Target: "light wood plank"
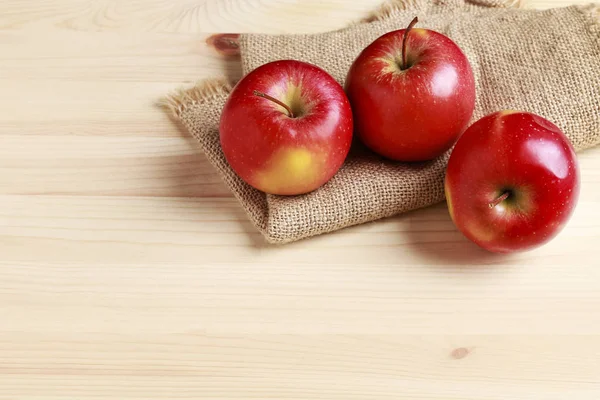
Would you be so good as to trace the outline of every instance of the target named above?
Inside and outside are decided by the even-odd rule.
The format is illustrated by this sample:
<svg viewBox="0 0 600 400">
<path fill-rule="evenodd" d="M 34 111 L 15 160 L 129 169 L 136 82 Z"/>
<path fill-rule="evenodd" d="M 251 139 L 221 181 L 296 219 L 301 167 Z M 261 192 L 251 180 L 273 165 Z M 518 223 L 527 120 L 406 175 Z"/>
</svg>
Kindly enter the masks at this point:
<svg viewBox="0 0 600 400">
<path fill-rule="evenodd" d="M 318 32 L 337 29 L 368 14 L 381 0 L 96 0 L 3 0 L 0 4 L 0 292 L 0 400 L 146 399 L 491 400 L 519 399 L 596 400 L 600 397 L 600 266 L 595 248 L 600 238 L 600 148 L 580 153 L 583 186 L 580 203 L 570 224 L 552 243 L 531 252 L 507 256 L 487 254 L 463 238 L 451 222 L 444 204 L 285 246 L 267 246 L 194 143 L 156 107 L 156 101 L 171 90 L 212 75 L 240 76 L 239 63 L 218 55 L 204 44 L 210 32 Z M 541 8 L 571 4 L 573 0 L 530 0 L 526 6 Z"/>
<path fill-rule="evenodd" d="M 562 235 L 546 246 L 532 252 L 509 256 L 486 254 L 462 237 L 453 226 L 444 205 L 286 246 L 265 246 L 233 199 L 172 199 L 2 196 L 1 201 L 0 252 L 3 256 L 3 287 L 10 289 L 1 302 L 0 320 L 28 331 L 60 331 L 66 322 L 75 331 L 109 332 L 119 325 L 119 315 L 109 310 L 124 303 L 133 332 L 160 320 L 164 323 L 152 327 L 152 332 L 188 324 L 193 319 L 210 332 L 329 333 L 407 334 L 420 333 L 600 333 L 600 269 L 589 244 L 600 240 L 600 216 L 595 202 L 581 202 L 575 217 Z M 61 310 L 66 320 L 47 313 L 47 309 Z"/>
<path fill-rule="evenodd" d="M 595 400 L 599 391 L 597 361 L 600 354 L 600 343 L 597 336 L 578 336 L 576 340 L 567 336 L 404 336 L 382 335 L 213 335 L 194 330 L 161 335 L 145 334 L 133 336 L 117 333 L 109 336 L 90 333 L 77 335 L 29 334 L 18 337 L 0 335 L 0 350 L 5 359 L 0 377 L 0 393 L 20 393 L 24 398 L 47 399 L 83 398 L 136 400 L 149 399 L 210 399 L 237 400 L 253 398 L 302 399 L 486 400 L 525 399 L 563 400 L 567 398 Z"/>
<path fill-rule="evenodd" d="M 76 0 L 49 0 L 42 2 L 38 0 L 7 0 L 0 5 L 0 28 L 7 29 L 28 28 L 45 29 L 56 26 L 75 31 L 117 31 L 127 30 L 176 33 L 217 32 L 225 31 L 234 32 L 319 32 L 324 30 L 340 28 L 365 15 L 382 1 L 380 0 L 363 0 L 350 2 L 343 0 L 307 0 L 297 1 L 275 0 L 132 0 L 125 2 L 110 0 L 87 2 Z"/>
<path fill-rule="evenodd" d="M 157 106 L 158 101 L 176 88 L 190 85 L 195 81 L 213 77 L 225 76 L 234 79 L 241 74 L 239 61 L 224 59 L 204 43 L 208 35 L 151 34 L 67 31 L 60 29 L 51 29 L 45 34 L 48 41 L 39 41 L 39 31 L 22 29 L 15 32 L 0 32 L 0 85 L 3 89 L 3 111 L 0 115 L 0 135 L 48 135 L 113 136 L 117 135 L 158 136 L 181 136 L 181 132 Z M 61 47 L 48 45 L 48 43 L 67 44 Z"/>
<path fill-rule="evenodd" d="M 297 1 L 275 0 L 132 0 L 125 2 L 110 0 L 87 2 L 76 0 L 5 0 L 0 6 L 0 29 L 10 30 L 24 27 L 28 28 L 45 29 L 56 27 L 77 31 L 116 31 L 131 30 L 149 32 L 193 33 L 202 32 L 264 32 L 283 33 L 298 32 L 309 33 L 342 28 L 366 15 L 380 4 L 383 0 L 362 0 L 358 1 L 334 0 L 307 0 Z M 527 8 L 547 8 L 575 4 L 577 0 L 524 0 Z"/>
<path fill-rule="evenodd" d="M 198 144 L 191 137 L 144 137 L 136 135 L 107 137 L 97 136 L 24 136 L 0 135 L 0 175 L 4 177 L 0 182 L 0 193 L 13 194 L 34 194 L 146 196 L 202 197 L 231 196 L 220 177 L 200 152 Z"/>
</svg>

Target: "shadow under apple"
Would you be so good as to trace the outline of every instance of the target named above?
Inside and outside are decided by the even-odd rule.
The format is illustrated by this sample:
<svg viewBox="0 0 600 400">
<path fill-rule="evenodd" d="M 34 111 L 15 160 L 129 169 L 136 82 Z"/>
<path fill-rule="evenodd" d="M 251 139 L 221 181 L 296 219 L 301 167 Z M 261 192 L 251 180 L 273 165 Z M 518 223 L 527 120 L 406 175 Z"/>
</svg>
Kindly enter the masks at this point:
<svg viewBox="0 0 600 400">
<path fill-rule="evenodd" d="M 457 267 L 475 267 L 508 263 L 512 257 L 506 254 L 492 253 L 481 248 L 466 238 L 455 226 L 451 219 L 445 202 L 421 210 L 417 210 L 400 217 L 408 219 L 401 233 L 406 236 L 406 247 L 417 254 L 427 263 L 442 267 L 448 266 Z"/>
</svg>

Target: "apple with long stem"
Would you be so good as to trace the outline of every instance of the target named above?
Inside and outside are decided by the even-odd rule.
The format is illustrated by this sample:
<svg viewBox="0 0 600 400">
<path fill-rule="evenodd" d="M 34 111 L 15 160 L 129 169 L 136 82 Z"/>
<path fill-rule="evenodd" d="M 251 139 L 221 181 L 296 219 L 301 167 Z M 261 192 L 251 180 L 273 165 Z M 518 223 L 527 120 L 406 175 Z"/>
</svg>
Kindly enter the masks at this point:
<svg viewBox="0 0 600 400">
<path fill-rule="evenodd" d="M 445 180 L 445 193 L 450 214 L 455 224 L 465 236 L 487 250 L 502 253 L 527 250 L 540 246 L 553 238 L 561 231 L 572 215 L 578 199 L 580 187 L 580 176 L 576 156 L 572 146 L 565 134 L 553 123 L 537 115 L 528 112 L 502 111 L 485 116 L 467 129 L 455 145 L 448 163 Z"/>
<path fill-rule="evenodd" d="M 450 149 L 467 126 L 473 113 L 475 101 L 475 81 L 469 61 L 460 48 L 447 36 L 431 30 L 414 28 L 417 21 L 416 17 L 406 29 L 390 32 L 380 37 L 363 50 L 352 65 L 346 80 L 345 87 L 354 115 L 356 132 L 365 145 L 384 157 L 401 161 L 422 161 L 434 159 Z"/>
<path fill-rule="evenodd" d="M 342 165 L 349 151 L 353 133 L 353 119 L 350 105 L 341 85 L 323 69 L 305 62 L 290 60 L 280 60 L 262 65 L 246 75 L 234 87 L 223 108 L 220 121 L 220 141 L 224 155 L 230 166 L 246 183 L 266 193 L 282 195 L 297 195 L 313 191 L 329 181 Z"/>
</svg>

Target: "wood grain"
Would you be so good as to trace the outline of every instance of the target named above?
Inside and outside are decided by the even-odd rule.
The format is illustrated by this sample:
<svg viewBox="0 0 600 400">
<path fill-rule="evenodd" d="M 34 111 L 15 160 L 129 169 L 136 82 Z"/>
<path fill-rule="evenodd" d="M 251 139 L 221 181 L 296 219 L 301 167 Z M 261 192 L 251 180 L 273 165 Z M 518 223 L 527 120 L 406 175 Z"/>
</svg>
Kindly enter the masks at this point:
<svg viewBox="0 0 600 400">
<path fill-rule="evenodd" d="M 486 399 L 503 400 L 508 398 L 562 400 L 566 398 L 591 399 L 598 394 L 597 360 L 600 355 L 596 337 L 579 336 L 575 347 L 571 338 L 563 336 L 473 336 L 468 338 L 452 336 L 325 335 L 261 335 L 225 336 L 186 332 L 160 335 L 153 334 L 131 335 L 118 333 L 110 335 L 89 334 L 76 336 L 34 333 L 16 338 L 0 336 L 0 348 L 4 355 L 13 357 L 3 367 L 4 374 L 0 375 L 0 387 L 8 393 L 19 393 L 24 398 L 87 398 L 91 392 L 95 399 L 235 399 L 264 398 L 341 399 L 472 400 Z M 468 353 L 463 359 L 455 359 L 455 350 L 464 348 Z M 46 351 L 47 346 L 53 348 L 40 359 L 34 351 Z"/>
<path fill-rule="evenodd" d="M 5 178 L 0 181 L 0 192 L 7 194 L 30 194 L 91 195 L 200 197 L 231 196 L 221 180 L 204 156 L 199 155 L 197 142 L 188 137 L 159 137 L 135 135 L 130 136 L 72 135 L 0 135 L 0 172 Z"/>
<path fill-rule="evenodd" d="M 233 399 L 412 400 L 598 399 L 600 395 L 600 267 L 596 249 L 600 236 L 600 148 L 581 153 L 582 197 L 571 223 L 554 241 L 536 251 L 508 256 L 493 255 L 477 249 L 455 230 L 444 204 L 285 246 L 267 246 L 192 141 L 156 107 L 156 100 L 179 86 L 220 74 L 239 77 L 240 65 L 211 51 L 204 43 L 210 32 L 317 32 L 340 28 L 368 14 L 381 0 L 130 0 L 5 0 L 0 3 L 0 295 L 0 399 L 38 400 L 93 399 Z M 569 4 L 572 0 L 534 0 L 526 6 L 542 8 Z"/>
<path fill-rule="evenodd" d="M 218 32 L 226 31 L 235 32 L 278 32 L 283 33 L 291 31 L 304 32 L 317 32 L 327 29 L 346 26 L 362 14 L 366 14 L 380 4 L 382 0 L 363 0 L 351 2 L 343 0 L 305 0 L 299 1 L 271 0 L 132 0 L 125 2 L 114 0 L 105 0 L 89 2 L 77 0 L 50 0 L 42 2 L 38 0 L 9 0 L 2 3 L 3 14 L 0 18 L 0 27 L 12 29 L 23 27 L 42 27 L 57 26 L 68 30 L 97 32 L 124 30 L 177 33 Z"/>
</svg>

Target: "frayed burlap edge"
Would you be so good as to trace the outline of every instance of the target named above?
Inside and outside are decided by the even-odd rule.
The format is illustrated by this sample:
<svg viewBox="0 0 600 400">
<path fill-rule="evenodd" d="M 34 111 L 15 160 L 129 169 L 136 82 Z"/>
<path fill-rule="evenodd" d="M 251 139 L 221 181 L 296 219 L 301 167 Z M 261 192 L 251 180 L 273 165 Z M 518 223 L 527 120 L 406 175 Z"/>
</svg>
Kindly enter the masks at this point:
<svg viewBox="0 0 600 400">
<path fill-rule="evenodd" d="M 182 113 L 192 106 L 201 104 L 210 103 L 212 99 L 225 93 L 227 94 L 231 92 L 233 85 L 225 78 L 211 78 L 199 81 L 193 86 L 189 88 L 181 88 L 163 98 L 159 101 L 159 105 L 164 108 L 170 113 L 172 117 L 180 118 Z"/>
</svg>

